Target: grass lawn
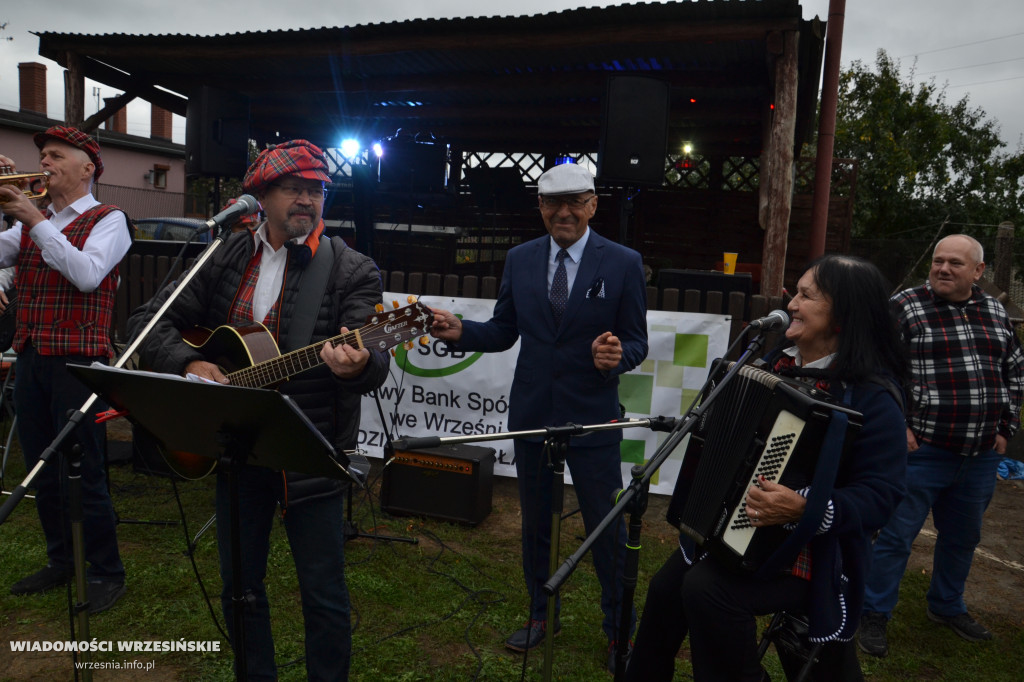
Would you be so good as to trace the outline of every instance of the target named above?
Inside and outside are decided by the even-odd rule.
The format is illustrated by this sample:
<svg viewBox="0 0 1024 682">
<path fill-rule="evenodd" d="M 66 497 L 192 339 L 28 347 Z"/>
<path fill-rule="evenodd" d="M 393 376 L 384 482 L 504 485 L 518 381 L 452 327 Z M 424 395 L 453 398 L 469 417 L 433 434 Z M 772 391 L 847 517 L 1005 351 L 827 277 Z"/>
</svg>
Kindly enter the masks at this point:
<svg viewBox="0 0 1024 682">
<path fill-rule="evenodd" d="M 524 659 L 503 649 L 504 638 L 523 623 L 528 605 L 521 578 L 518 508 L 514 480 L 495 479 L 493 513 L 475 528 L 422 518 L 391 518 L 381 513 L 377 496 L 379 468 L 375 468 L 373 493 L 356 495 L 353 516 L 360 530 L 416 538 L 417 544 L 382 542 L 360 538 L 348 542 L 345 569 L 353 603 L 354 647 L 351 678 L 356 681 L 479 680 L 542 680 L 543 656 L 537 650 Z M 120 518 L 119 539 L 128 574 L 128 594 L 111 610 L 90 619 L 90 636 L 98 641 L 221 641 L 221 652 L 96 653 L 93 660 L 123 663 L 127 658 L 153 664 L 152 670 L 96 671 L 96 680 L 230 680 L 232 655 L 220 630 L 219 581 L 214 532 L 206 532 L 196 543 L 195 562 L 214 607 L 208 605 L 186 553 L 186 533 L 181 524 L 161 526 L 141 524 L 135 520 L 179 520 L 173 485 L 166 479 L 138 474 L 128 464 L 111 467 L 113 501 Z M 924 611 L 926 576 L 909 572 L 903 583 L 903 600 L 890 630 L 893 652 L 884 660 L 861 657 L 865 676 L 872 680 L 1019 680 L 1024 666 L 1023 620 L 984 618 L 997 637 L 993 643 L 970 644 L 927 621 Z M 73 679 L 70 654 L 11 652 L 10 641 L 63 641 L 71 638 L 66 593 L 62 589 L 40 596 L 12 597 L 7 587 L 46 562 L 33 501 L 25 500 L 0 530 L 0 681 Z M 590 562 L 584 561 L 563 587 L 561 634 L 555 641 L 552 679 L 570 681 L 611 680 L 604 668 L 606 640 L 600 630 L 599 587 Z M 281 523 L 274 526 L 268 573 L 268 587 L 281 680 L 304 680 L 302 620 L 294 569 Z M 665 497 L 654 497 L 646 516 L 636 603 L 642 606 L 647 580 L 674 548 L 674 532 L 664 520 Z M 197 482 L 178 483 L 190 540 L 213 513 L 213 476 Z M 584 533 L 577 514 L 563 523 L 562 557 L 577 549 Z M 13 451 L 3 480 L 7 491 L 24 477 L 20 454 Z M 676 680 L 691 679 L 685 646 L 677 665 Z M 774 680 L 785 679 L 772 651 L 765 660 Z M 566 509 L 576 507 L 570 494 Z"/>
</svg>

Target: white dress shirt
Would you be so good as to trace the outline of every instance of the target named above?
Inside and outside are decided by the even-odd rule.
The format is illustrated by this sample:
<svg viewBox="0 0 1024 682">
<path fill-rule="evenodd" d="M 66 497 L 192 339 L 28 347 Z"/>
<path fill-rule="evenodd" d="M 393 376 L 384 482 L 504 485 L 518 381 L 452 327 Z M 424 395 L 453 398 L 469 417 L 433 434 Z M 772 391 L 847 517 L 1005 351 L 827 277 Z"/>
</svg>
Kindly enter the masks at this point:
<svg viewBox="0 0 1024 682">
<path fill-rule="evenodd" d="M 263 248 L 257 281 L 253 292 L 252 307 L 254 321 L 262 322 L 280 295 L 285 268 L 288 260 L 289 250 L 283 246 L 275 251 L 266 236 L 266 220 L 253 232 L 257 248 Z M 304 235 L 289 240 L 297 244 L 303 244 L 309 235 Z"/>
<path fill-rule="evenodd" d="M 106 276 L 124 257 L 131 245 L 131 239 L 125 220 L 124 214 L 119 211 L 113 211 L 98 221 L 87 238 L 81 250 L 73 246 L 61 231 L 86 211 L 100 203 L 89 193 L 75 201 L 57 214 L 52 213 L 52 205 L 43 211 L 46 218 L 30 230 L 30 236 L 40 249 L 43 260 L 49 266 L 59 272 L 81 291 L 87 293 L 95 290 Z M 10 229 L 0 233 L 0 267 L 15 265 L 19 251 L 23 226 L 17 221 Z"/>
<path fill-rule="evenodd" d="M 580 238 L 566 249 L 568 257 L 564 262 L 566 268 L 567 282 L 567 291 L 570 295 L 586 244 L 589 238 L 590 231 L 588 226 Z M 549 294 L 558 262 L 556 257 L 561 247 L 550 237 L 549 258 L 547 273 L 547 289 Z"/>
</svg>

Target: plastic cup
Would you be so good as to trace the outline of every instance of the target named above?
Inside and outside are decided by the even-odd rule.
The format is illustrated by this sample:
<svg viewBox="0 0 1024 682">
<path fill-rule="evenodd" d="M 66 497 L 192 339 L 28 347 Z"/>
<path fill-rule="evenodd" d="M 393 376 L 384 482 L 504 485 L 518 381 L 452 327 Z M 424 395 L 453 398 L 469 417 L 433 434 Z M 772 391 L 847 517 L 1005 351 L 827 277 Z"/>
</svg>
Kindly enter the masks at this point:
<svg viewBox="0 0 1024 682">
<path fill-rule="evenodd" d="M 725 274 L 735 274 L 737 258 L 738 254 L 735 252 L 723 252 L 723 260 L 724 266 L 723 270 Z"/>
</svg>

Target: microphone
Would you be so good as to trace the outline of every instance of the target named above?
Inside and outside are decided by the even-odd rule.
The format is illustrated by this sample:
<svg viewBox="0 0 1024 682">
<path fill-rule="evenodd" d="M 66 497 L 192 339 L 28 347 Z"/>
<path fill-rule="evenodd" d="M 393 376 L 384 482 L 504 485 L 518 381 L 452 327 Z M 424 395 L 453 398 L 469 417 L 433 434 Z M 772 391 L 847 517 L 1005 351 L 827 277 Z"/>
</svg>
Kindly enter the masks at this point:
<svg viewBox="0 0 1024 682">
<path fill-rule="evenodd" d="M 781 331 L 787 328 L 790 322 L 790 318 L 786 312 L 782 310 L 774 310 L 766 316 L 753 321 L 748 325 L 752 328 L 766 332 Z"/>
<path fill-rule="evenodd" d="M 260 207 L 257 201 L 252 195 L 244 194 L 237 198 L 235 202 L 205 222 L 205 227 L 202 229 L 212 229 L 229 225 L 244 216 L 258 211 Z"/>
</svg>

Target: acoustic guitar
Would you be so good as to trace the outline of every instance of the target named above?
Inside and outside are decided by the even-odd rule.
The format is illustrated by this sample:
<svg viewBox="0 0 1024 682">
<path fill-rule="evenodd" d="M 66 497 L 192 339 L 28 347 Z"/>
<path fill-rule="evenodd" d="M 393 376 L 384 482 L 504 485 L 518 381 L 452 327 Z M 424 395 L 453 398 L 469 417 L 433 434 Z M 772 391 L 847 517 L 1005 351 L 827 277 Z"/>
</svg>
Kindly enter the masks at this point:
<svg viewBox="0 0 1024 682">
<path fill-rule="evenodd" d="M 429 308 L 418 301 L 401 308 L 369 315 L 362 327 L 284 354 L 280 353 L 273 335 L 260 323 L 221 326 L 212 331 L 198 327 L 181 333 L 184 341 L 200 351 L 206 360 L 220 366 L 231 385 L 255 388 L 273 387 L 293 376 L 323 364 L 319 354 L 325 343 L 348 344 L 357 349 L 373 349 L 384 351 L 427 334 L 433 315 Z M 196 480 L 212 473 L 216 466 L 216 460 L 192 453 L 169 451 L 161 447 L 161 451 L 170 468 L 182 478 Z"/>
</svg>

